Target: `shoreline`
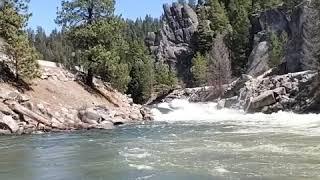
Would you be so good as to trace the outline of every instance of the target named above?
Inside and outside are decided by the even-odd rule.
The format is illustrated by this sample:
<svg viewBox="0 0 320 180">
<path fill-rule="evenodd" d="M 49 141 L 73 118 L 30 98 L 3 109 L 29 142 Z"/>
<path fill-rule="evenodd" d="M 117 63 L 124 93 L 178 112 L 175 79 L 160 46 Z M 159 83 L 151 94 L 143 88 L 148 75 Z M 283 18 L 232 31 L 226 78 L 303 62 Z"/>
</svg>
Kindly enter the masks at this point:
<svg viewBox="0 0 320 180">
<path fill-rule="evenodd" d="M 75 130 L 98 129 L 112 129 L 118 125 L 152 120 L 152 115 L 147 107 L 133 103 L 132 99 L 125 95 L 115 90 L 107 84 L 97 79 L 94 80 L 94 88 L 90 87 L 81 82 L 81 76 L 78 74 L 73 74 L 61 67 L 51 65 L 54 63 L 41 61 L 41 77 L 33 82 L 28 89 L 24 89 L 18 88 L 8 82 L 0 82 L 0 134 L 12 135 L 13 134 L 31 134 L 35 132 L 50 132 L 54 131 L 65 132 L 69 132 Z"/>
</svg>

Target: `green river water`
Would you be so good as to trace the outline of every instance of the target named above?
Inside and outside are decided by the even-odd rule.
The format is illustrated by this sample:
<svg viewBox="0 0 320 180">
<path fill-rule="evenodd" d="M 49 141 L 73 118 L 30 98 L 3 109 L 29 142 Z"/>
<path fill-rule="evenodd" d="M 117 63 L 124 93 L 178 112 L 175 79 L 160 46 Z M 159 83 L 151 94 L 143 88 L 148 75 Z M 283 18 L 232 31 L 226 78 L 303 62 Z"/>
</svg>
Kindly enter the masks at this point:
<svg viewBox="0 0 320 180">
<path fill-rule="evenodd" d="M 212 105 L 202 105 L 188 104 L 184 102 L 178 102 L 174 104 L 164 104 L 153 110 L 156 115 L 156 121 L 152 123 L 123 126 L 111 131 L 98 131 L 78 132 L 70 134 L 53 134 L 11 137 L 6 136 L 0 137 L 0 180 L 7 180 L 142 180 L 146 179 L 155 180 L 184 180 L 255 179 L 320 179 L 320 115 L 298 115 L 287 113 L 279 113 L 272 115 L 257 114 L 253 115 L 247 115 L 232 110 L 212 111 Z"/>
</svg>

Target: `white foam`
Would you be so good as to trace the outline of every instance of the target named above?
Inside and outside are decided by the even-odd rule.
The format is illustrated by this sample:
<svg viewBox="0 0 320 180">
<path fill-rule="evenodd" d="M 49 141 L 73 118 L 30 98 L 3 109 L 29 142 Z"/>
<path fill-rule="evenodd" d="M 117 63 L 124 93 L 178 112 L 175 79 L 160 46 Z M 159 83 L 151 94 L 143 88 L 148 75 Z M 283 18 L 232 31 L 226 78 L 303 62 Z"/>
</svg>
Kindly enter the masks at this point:
<svg viewBox="0 0 320 180">
<path fill-rule="evenodd" d="M 213 169 L 219 173 L 228 173 L 229 171 L 224 168 L 220 167 L 216 167 L 218 168 Z"/>
<path fill-rule="evenodd" d="M 215 175 L 213 176 L 225 174 L 227 173 L 229 173 L 231 172 L 226 169 L 222 167 L 215 167 L 217 168 L 212 168 L 214 169 L 210 170 L 210 174 Z"/>
<path fill-rule="evenodd" d="M 122 155 L 127 158 L 136 158 L 141 159 L 146 158 L 152 155 L 148 153 L 133 154 L 135 153 L 123 153 Z"/>
<path fill-rule="evenodd" d="M 162 103 L 158 105 L 152 109 L 156 121 L 165 121 L 169 123 L 183 122 L 198 123 L 205 123 L 228 122 L 233 125 L 242 126 L 248 127 L 246 129 L 242 129 L 239 131 L 250 133 L 254 132 L 275 131 L 286 129 L 290 133 L 307 133 L 313 135 L 320 135 L 320 114 L 297 114 L 290 112 L 281 112 L 270 114 L 257 113 L 253 114 L 247 114 L 243 111 L 230 109 L 226 109 L 218 110 L 216 103 L 191 103 L 186 100 L 175 100 L 170 103 Z"/>
<path fill-rule="evenodd" d="M 129 165 L 129 166 L 137 169 L 138 170 L 152 170 L 153 168 L 153 167 L 145 165 L 130 164 Z"/>
</svg>

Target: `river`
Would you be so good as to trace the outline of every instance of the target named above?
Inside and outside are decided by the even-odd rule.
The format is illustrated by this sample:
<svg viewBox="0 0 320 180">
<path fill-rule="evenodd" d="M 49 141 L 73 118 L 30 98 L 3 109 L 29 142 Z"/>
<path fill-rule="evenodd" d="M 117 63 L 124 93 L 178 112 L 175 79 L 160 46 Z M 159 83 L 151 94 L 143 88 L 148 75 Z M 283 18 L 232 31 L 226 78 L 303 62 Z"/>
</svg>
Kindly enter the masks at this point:
<svg viewBox="0 0 320 180">
<path fill-rule="evenodd" d="M 215 104 L 192 104 L 185 101 L 178 100 L 169 104 L 164 102 L 152 110 L 156 116 L 156 122 L 144 124 L 123 126 L 111 131 L 99 131 L 79 132 L 71 134 L 52 134 L 15 137 L 4 136 L 0 138 L 0 179 L 7 180 L 122 180 L 181 180 L 258 179 L 320 179 L 320 115 L 311 114 L 303 115 L 282 112 L 270 115 L 258 114 L 248 115 L 240 111 L 226 109 L 222 110 L 216 110 Z"/>
</svg>

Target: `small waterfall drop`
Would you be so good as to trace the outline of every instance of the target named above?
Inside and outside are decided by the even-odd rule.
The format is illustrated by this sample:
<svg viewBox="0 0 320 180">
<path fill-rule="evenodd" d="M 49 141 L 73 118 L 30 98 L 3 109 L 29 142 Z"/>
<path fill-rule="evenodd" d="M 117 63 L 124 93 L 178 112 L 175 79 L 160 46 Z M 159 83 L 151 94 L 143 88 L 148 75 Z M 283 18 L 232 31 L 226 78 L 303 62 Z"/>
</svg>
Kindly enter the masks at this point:
<svg viewBox="0 0 320 180">
<path fill-rule="evenodd" d="M 297 114 L 290 112 L 279 112 L 271 114 L 256 113 L 254 114 L 248 114 L 241 110 L 227 109 L 223 109 L 219 110 L 216 103 L 192 103 L 185 100 L 174 100 L 169 103 L 161 103 L 153 107 L 152 112 L 154 115 L 156 121 L 164 121 L 168 123 L 216 123 L 223 123 L 247 127 L 248 132 L 262 132 L 266 131 L 270 132 L 279 131 L 277 130 L 284 131 L 314 135 L 320 135 L 320 114 Z"/>
</svg>

